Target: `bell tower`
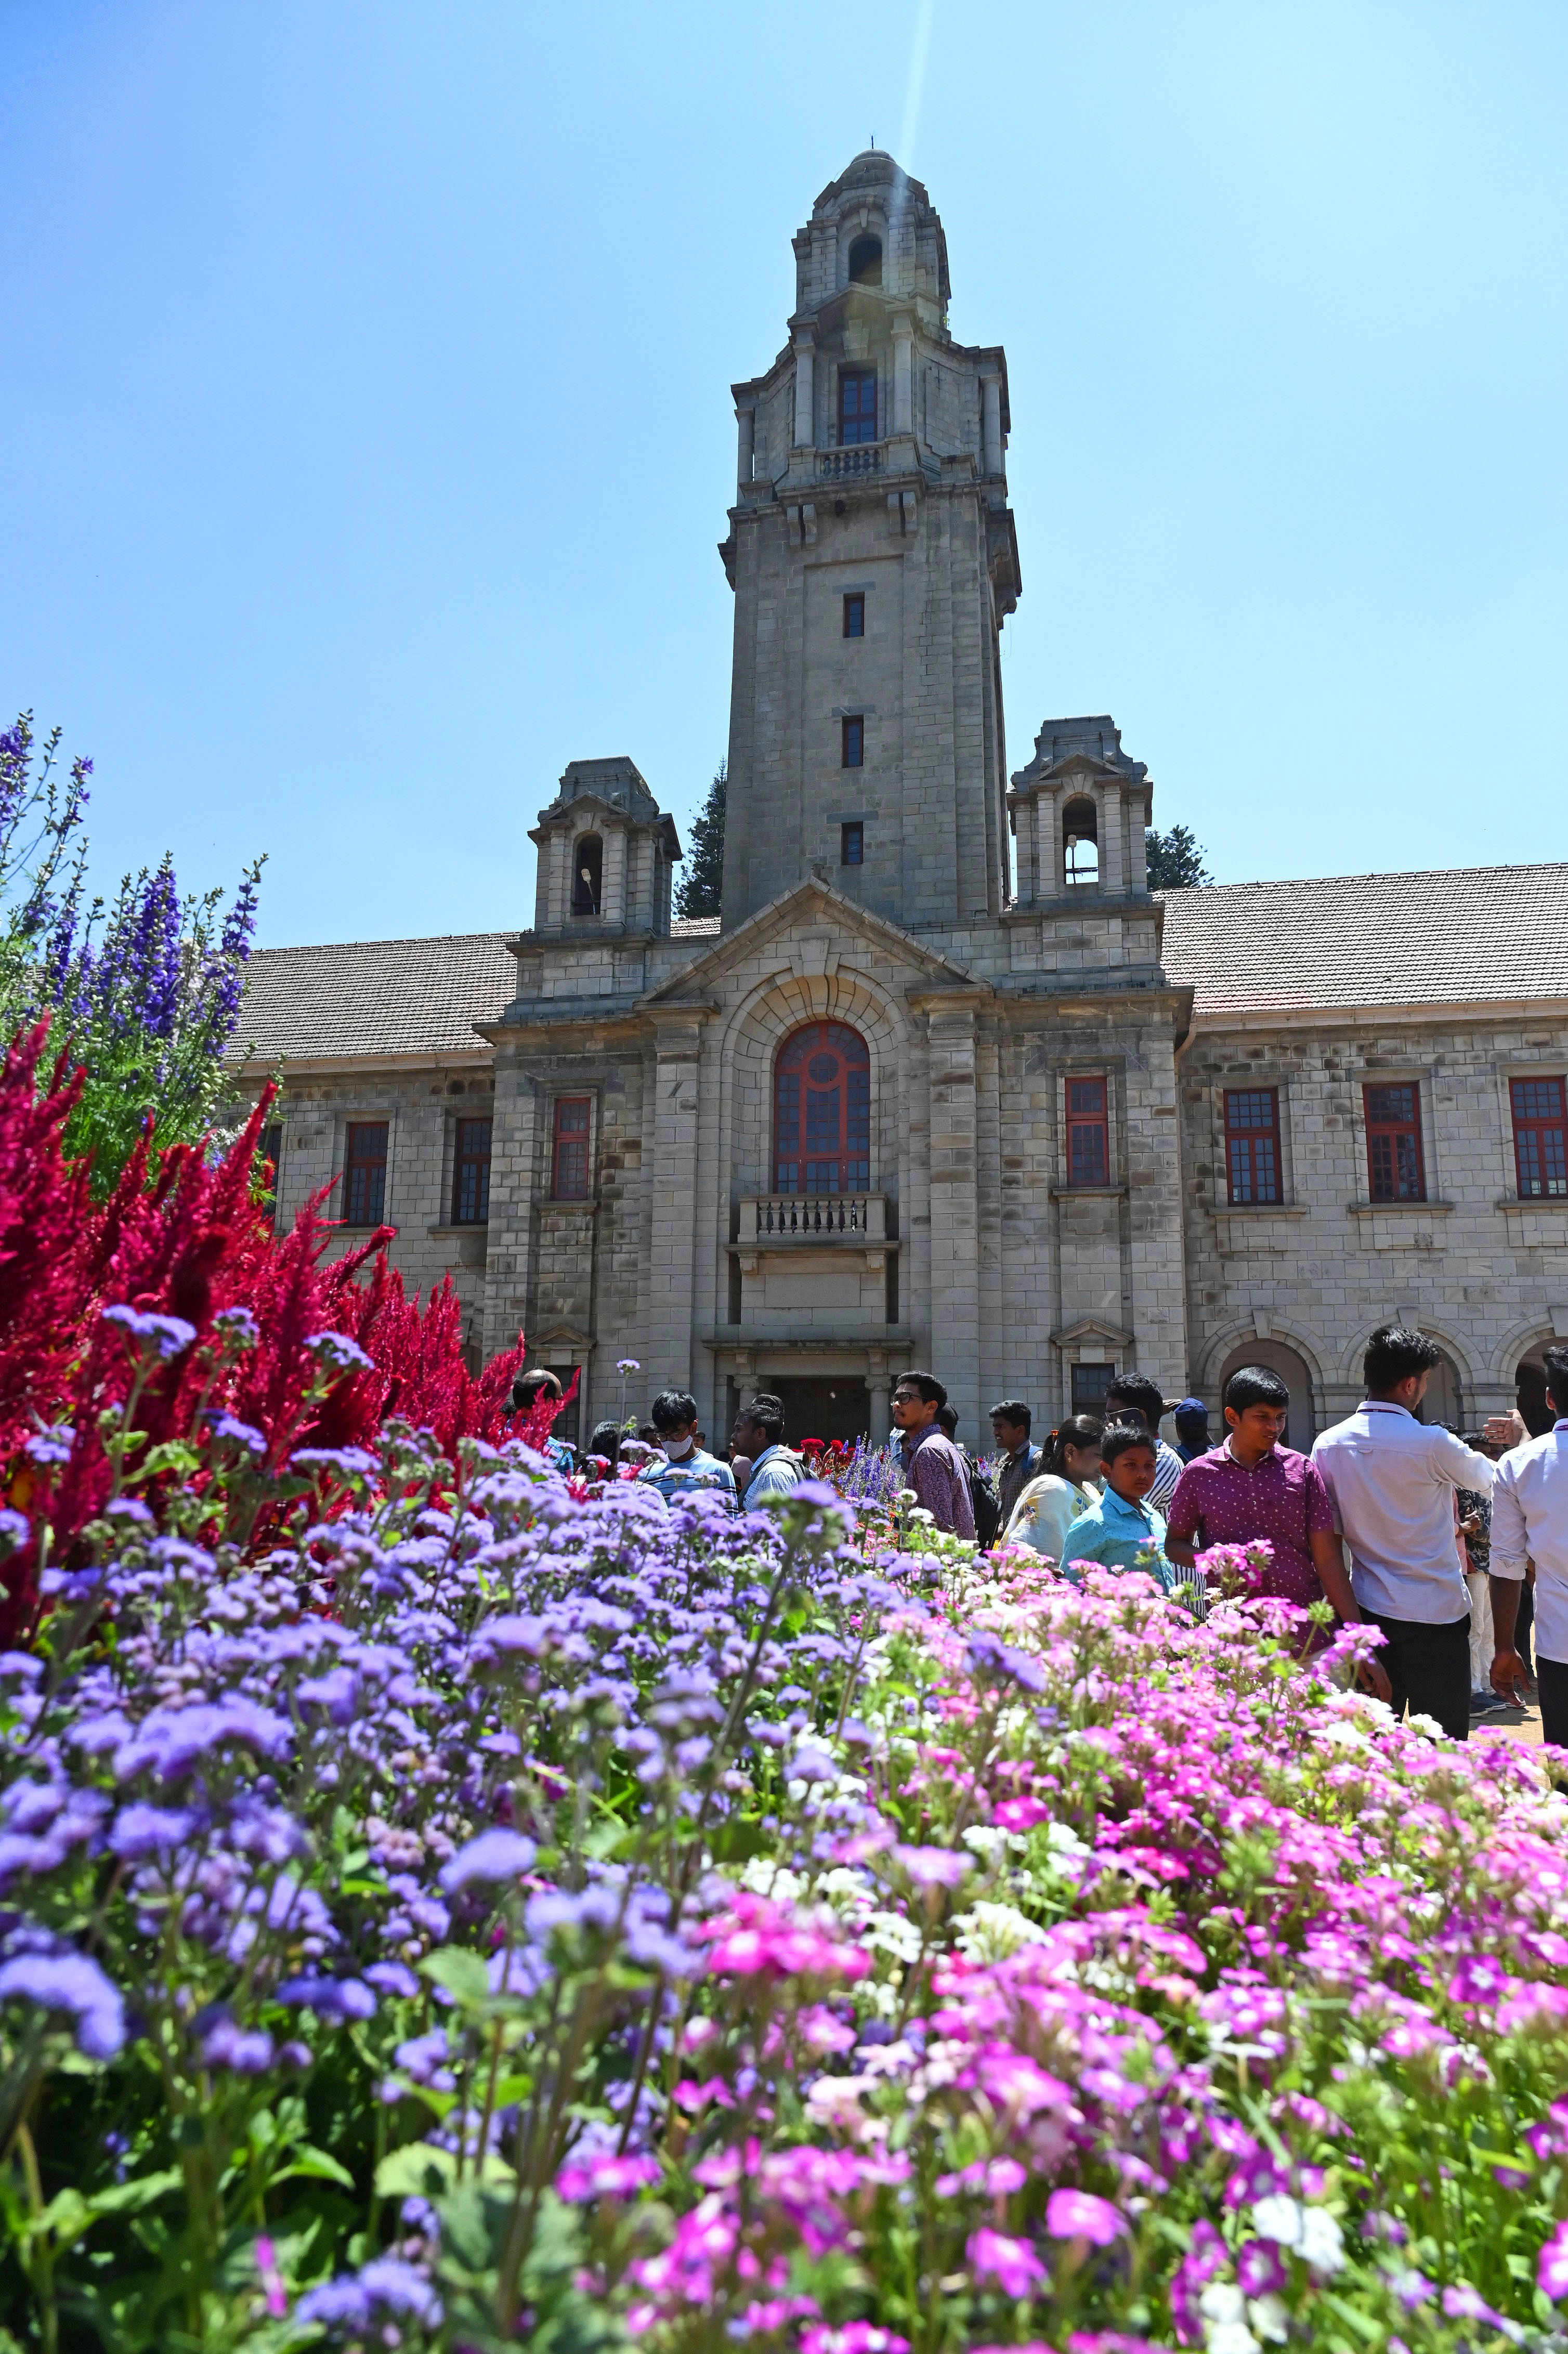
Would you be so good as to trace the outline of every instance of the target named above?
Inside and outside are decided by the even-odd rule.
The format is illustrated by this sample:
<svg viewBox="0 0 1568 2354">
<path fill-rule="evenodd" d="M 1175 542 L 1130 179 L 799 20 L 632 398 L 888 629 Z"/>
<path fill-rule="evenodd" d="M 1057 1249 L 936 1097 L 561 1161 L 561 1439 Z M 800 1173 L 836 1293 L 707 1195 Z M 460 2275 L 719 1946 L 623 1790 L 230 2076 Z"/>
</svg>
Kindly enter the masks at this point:
<svg viewBox="0 0 1568 2354">
<path fill-rule="evenodd" d="M 813 872 L 909 930 L 952 934 L 1001 913 L 1008 898 L 1007 779 L 999 636 L 1022 587 L 1004 464 L 1010 415 L 1003 351 L 957 344 L 948 329 L 948 276 L 945 233 L 926 191 L 881 150 L 863 153 L 822 192 L 795 240 L 796 297 L 785 345 L 766 374 L 733 387 L 738 428 L 737 490 L 721 554 L 736 599 L 723 922 L 728 931 Z"/>
</svg>

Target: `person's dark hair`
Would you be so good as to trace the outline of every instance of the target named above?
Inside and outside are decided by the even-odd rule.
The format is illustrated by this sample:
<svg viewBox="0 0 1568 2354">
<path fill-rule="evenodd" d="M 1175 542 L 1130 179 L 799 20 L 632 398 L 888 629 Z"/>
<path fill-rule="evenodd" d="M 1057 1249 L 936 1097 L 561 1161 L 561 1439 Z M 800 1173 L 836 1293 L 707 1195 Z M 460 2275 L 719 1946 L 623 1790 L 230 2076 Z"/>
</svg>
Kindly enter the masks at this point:
<svg viewBox="0 0 1568 2354">
<path fill-rule="evenodd" d="M 768 1446 L 783 1444 L 786 1426 L 783 1402 L 775 1394 L 758 1393 L 743 1406 L 742 1412 L 763 1434 Z"/>
<path fill-rule="evenodd" d="M 669 1390 L 659 1394 L 653 1400 L 651 1408 L 651 1417 L 657 1433 L 662 1435 L 673 1429 L 695 1423 L 698 1417 L 698 1408 L 694 1397 L 689 1393 Z"/>
<path fill-rule="evenodd" d="M 1117 1376 L 1107 1392 L 1107 1409 L 1126 1409 L 1144 1418 L 1151 1434 L 1157 1434 L 1165 1408 L 1164 1393 L 1152 1379 L 1133 1373 Z"/>
<path fill-rule="evenodd" d="M 588 1456 L 606 1458 L 613 1468 L 619 1460 L 619 1449 L 621 1434 L 620 1426 L 611 1419 L 597 1425 L 590 1437 L 587 1449 Z"/>
<path fill-rule="evenodd" d="M 906 1386 L 915 1388 L 923 1402 L 935 1404 L 939 1407 L 947 1405 L 948 1394 L 946 1386 L 927 1372 L 916 1370 L 901 1373 L 894 1384 L 895 1390 Z"/>
<path fill-rule="evenodd" d="M 655 1445 L 659 1442 L 660 1432 L 656 1425 L 650 1420 L 639 1426 L 636 1435 L 639 1440 L 645 1444 Z"/>
<path fill-rule="evenodd" d="M 1372 1332 L 1363 1358 L 1363 1380 L 1367 1394 L 1374 1395 L 1390 1390 L 1408 1376 L 1430 1370 L 1439 1363 L 1442 1351 L 1433 1342 L 1417 1332 L 1397 1326 L 1384 1326 Z"/>
<path fill-rule="evenodd" d="M 1100 1440 L 1101 1461 L 1108 1467 L 1122 1454 L 1137 1447 L 1152 1448 L 1157 1445 L 1154 1435 L 1143 1421 L 1125 1421 L 1112 1424 L 1105 1429 Z"/>
<path fill-rule="evenodd" d="M 1224 1395 L 1224 1406 L 1243 1414 L 1249 1406 L 1263 1405 L 1274 1409 L 1288 1408 L 1289 1395 L 1287 1384 L 1276 1372 L 1265 1366 L 1253 1365 L 1238 1369 L 1226 1382 Z"/>
<path fill-rule="evenodd" d="M 1027 1437 L 1032 1433 L 1032 1409 L 1027 1404 L 1016 1401 L 1004 1401 L 994 1405 L 990 1411 L 990 1419 L 993 1422 L 1000 1421 L 1015 1427 L 1022 1426 Z"/>
<path fill-rule="evenodd" d="M 1043 1473 L 1059 1477 L 1066 1477 L 1066 1451 L 1069 1446 L 1079 1451 L 1099 1447 L 1104 1427 L 1099 1417 L 1081 1413 L 1065 1420 L 1051 1434 L 1045 1444 Z"/>
<path fill-rule="evenodd" d="M 1200 1435 L 1206 1431 L 1208 1424 L 1208 1411 L 1206 1406 L 1185 1406 L 1175 1409 L 1173 1418 L 1177 1432 L 1185 1439 L 1189 1434 Z"/>
<path fill-rule="evenodd" d="M 944 1404 L 938 1409 L 937 1420 L 938 1426 L 949 1439 L 956 1438 L 959 1421 L 958 1411 L 949 1405 Z"/>
<path fill-rule="evenodd" d="M 511 1405 L 514 1413 L 525 1414 L 532 1410 L 542 1389 L 547 1388 L 553 1395 L 558 1398 L 563 1395 L 563 1386 L 558 1377 L 547 1368 L 536 1367 L 514 1379 L 511 1394 Z"/>
<path fill-rule="evenodd" d="M 1559 1417 L 1568 1414 L 1568 1347 L 1552 1346 L 1543 1352 L 1546 1378 L 1546 1387 Z"/>
</svg>

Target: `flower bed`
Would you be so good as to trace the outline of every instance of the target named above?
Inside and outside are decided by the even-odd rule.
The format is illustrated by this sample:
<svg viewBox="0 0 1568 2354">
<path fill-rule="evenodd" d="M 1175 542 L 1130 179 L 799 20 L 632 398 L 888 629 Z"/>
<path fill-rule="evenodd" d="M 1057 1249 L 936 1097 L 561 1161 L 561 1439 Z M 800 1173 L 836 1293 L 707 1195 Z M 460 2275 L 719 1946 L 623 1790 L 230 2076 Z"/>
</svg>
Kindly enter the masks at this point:
<svg viewBox="0 0 1568 2354">
<path fill-rule="evenodd" d="M 1287 1605 L 1231 1601 L 1196 1626 L 1136 1576 L 1068 1587 L 1022 1554 L 988 1564 L 955 1544 L 867 1559 L 825 1487 L 741 1523 L 702 1497 L 671 1510 L 632 1485 L 579 1497 L 523 1450 L 435 1443 L 393 1425 L 374 1450 L 311 1450 L 308 1488 L 281 1491 L 265 1548 L 213 1505 L 224 1441 L 199 1441 L 200 1528 L 124 1492 L 82 1531 L 73 1564 L 44 1575 L 54 1608 L 40 1655 L 0 1659 L 8 1757 L 0 1834 L 6 2317 L 26 2344 L 444 2347 L 881 2354 L 1022 2345 L 1064 2349 L 1557 2345 L 1554 2298 L 1568 2290 L 1568 1817 L 1539 1755 L 1498 1742 L 1460 1750 L 1337 1687 L 1335 1651 L 1308 1673 L 1287 1657 Z"/>
</svg>

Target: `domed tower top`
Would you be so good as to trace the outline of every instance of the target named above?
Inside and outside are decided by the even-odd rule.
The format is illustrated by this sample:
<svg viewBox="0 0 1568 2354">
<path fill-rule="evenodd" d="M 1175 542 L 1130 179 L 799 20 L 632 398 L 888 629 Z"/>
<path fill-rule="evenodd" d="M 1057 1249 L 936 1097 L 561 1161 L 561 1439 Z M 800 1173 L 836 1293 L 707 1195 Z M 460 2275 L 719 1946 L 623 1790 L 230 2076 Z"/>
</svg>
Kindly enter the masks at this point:
<svg viewBox="0 0 1568 2354">
<path fill-rule="evenodd" d="M 923 185 L 907 177 L 889 154 L 872 148 L 860 154 L 815 201 L 810 220 L 792 239 L 797 263 L 796 317 L 813 316 L 852 285 L 875 289 L 915 306 L 927 330 L 945 328 L 950 291 L 946 239 L 940 220 Z"/>
</svg>

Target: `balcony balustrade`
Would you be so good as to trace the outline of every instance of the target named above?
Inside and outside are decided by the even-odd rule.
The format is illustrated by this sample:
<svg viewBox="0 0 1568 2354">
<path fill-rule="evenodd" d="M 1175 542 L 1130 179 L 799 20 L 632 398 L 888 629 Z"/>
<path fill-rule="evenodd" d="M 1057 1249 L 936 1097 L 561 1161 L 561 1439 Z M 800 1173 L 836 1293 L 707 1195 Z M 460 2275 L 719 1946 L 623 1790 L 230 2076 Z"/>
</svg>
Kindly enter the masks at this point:
<svg viewBox="0 0 1568 2354">
<path fill-rule="evenodd" d="M 823 480 L 834 480 L 874 474 L 883 471 L 885 443 L 869 443 L 821 451 L 817 454 L 817 478 Z"/>
<path fill-rule="evenodd" d="M 775 1194 L 743 1199 L 738 1240 L 741 1248 L 782 1247 L 791 1245 L 870 1246 L 879 1249 L 886 1246 L 886 1198 L 879 1194 Z"/>
</svg>

